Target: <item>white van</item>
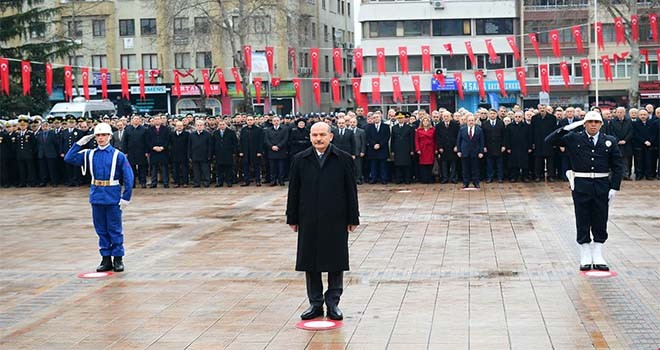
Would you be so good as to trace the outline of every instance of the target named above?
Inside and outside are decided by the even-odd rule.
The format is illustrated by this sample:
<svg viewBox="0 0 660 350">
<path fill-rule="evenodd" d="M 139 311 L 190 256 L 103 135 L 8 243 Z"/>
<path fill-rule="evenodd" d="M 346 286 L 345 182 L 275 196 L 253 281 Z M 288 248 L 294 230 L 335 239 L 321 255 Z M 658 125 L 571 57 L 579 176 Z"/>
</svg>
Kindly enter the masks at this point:
<svg viewBox="0 0 660 350">
<path fill-rule="evenodd" d="M 108 100 L 92 100 L 86 101 L 84 97 L 75 97 L 72 102 L 68 102 L 58 103 L 54 105 L 49 114 L 55 116 L 65 117 L 67 115 L 72 115 L 77 118 L 81 117 L 95 119 L 99 119 L 106 115 L 110 116 L 116 113 L 115 104 Z"/>
</svg>

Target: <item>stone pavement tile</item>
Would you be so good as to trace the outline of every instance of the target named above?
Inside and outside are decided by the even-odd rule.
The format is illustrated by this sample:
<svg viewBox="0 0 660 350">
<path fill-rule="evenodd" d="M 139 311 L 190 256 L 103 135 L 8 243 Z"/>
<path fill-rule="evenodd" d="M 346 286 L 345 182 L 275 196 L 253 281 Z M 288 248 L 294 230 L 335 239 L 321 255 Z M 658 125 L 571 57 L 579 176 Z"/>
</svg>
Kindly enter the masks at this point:
<svg viewBox="0 0 660 350">
<path fill-rule="evenodd" d="M 265 349 L 268 345 L 268 343 L 244 343 L 234 342 L 225 348 L 227 350 L 258 350 Z"/>
<path fill-rule="evenodd" d="M 162 350 L 160 349 L 167 350 L 176 350 L 185 349 L 189 344 L 189 342 L 182 341 L 178 342 L 157 341 L 149 346 L 147 349 Z"/>
<path fill-rule="evenodd" d="M 466 339 L 464 342 L 456 343 L 431 343 L 428 345 L 428 349 L 431 350 L 465 350 L 469 349 L 468 342 Z"/>
<path fill-rule="evenodd" d="M 347 347 L 347 343 L 311 343 L 307 346 L 303 348 L 306 350 L 343 350 Z M 291 347 L 291 349 L 297 349 L 297 347 L 293 346 L 295 347 Z M 270 345 L 267 349 L 271 349 Z"/>
<path fill-rule="evenodd" d="M 388 350 L 426 350 L 428 347 L 426 343 L 389 343 L 387 347 Z"/>
</svg>

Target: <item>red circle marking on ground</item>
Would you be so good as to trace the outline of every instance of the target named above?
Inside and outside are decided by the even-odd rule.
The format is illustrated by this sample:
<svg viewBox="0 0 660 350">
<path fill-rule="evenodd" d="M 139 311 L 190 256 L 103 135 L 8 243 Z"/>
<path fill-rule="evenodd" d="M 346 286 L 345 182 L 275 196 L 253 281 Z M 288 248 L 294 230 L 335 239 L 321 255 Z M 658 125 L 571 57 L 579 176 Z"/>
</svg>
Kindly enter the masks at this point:
<svg viewBox="0 0 660 350">
<path fill-rule="evenodd" d="M 113 275 L 113 272 L 88 272 L 76 274 L 78 278 L 89 279 L 103 278 L 106 277 Z"/>
<path fill-rule="evenodd" d="M 583 276 L 590 277 L 602 278 L 603 277 L 614 277 L 618 275 L 616 272 L 612 271 L 605 271 L 592 270 L 588 271 L 582 271 L 579 273 Z"/>
<path fill-rule="evenodd" d="M 341 321 L 337 321 L 326 319 L 319 318 L 311 320 L 305 320 L 301 321 L 296 324 L 296 328 L 313 331 L 318 331 L 329 330 L 339 328 L 343 326 L 343 324 Z"/>
</svg>

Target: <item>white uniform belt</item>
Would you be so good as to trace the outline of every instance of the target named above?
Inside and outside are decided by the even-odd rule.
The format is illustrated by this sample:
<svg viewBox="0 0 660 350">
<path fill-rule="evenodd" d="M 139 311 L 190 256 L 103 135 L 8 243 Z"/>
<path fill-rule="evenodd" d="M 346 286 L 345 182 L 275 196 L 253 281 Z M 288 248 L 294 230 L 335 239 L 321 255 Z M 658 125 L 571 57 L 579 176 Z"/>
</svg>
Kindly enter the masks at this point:
<svg viewBox="0 0 660 350">
<path fill-rule="evenodd" d="M 578 178 L 602 178 L 609 177 L 610 174 L 608 173 L 585 172 L 574 172 L 574 176 Z"/>
</svg>

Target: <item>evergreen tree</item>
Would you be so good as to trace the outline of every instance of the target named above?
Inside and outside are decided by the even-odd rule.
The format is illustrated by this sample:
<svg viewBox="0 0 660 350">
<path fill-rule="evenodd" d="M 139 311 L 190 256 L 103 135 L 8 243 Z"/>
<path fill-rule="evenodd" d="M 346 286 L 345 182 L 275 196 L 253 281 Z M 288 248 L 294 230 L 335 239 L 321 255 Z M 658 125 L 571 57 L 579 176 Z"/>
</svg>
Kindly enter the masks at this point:
<svg viewBox="0 0 660 350">
<path fill-rule="evenodd" d="M 2 0 L 0 4 L 0 57 L 40 62 L 46 62 L 66 56 L 76 48 L 77 44 L 57 34 L 55 27 L 60 7 L 45 7 L 43 1 L 29 0 Z M 31 95 L 22 96 L 21 66 L 19 61 L 9 60 L 10 96 L 0 95 L 0 115 L 37 114 L 44 113 L 50 109 L 50 104 L 45 88 L 45 64 L 32 64 L 31 85 Z M 54 81 L 56 76 L 62 76 L 54 72 Z M 53 70 L 57 72 L 62 70 Z"/>
</svg>

